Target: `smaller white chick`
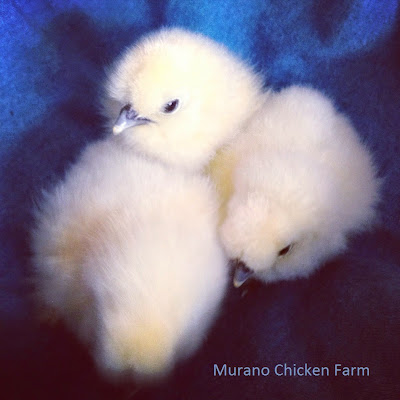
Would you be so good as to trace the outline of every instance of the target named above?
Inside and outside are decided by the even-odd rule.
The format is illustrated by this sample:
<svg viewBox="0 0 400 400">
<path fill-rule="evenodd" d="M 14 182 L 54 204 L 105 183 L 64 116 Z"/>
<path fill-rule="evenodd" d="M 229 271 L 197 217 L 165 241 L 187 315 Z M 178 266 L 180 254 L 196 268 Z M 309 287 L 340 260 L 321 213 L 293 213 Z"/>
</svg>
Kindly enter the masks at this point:
<svg viewBox="0 0 400 400">
<path fill-rule="evenodd" d="M 103 104 L 104 112 L 114 133 L 125 145 L 151 157 L 172 165 L 198 171 L 206 165 L 220 146 L 233 138 L 247 118 L 253 113 L 259 102 L 262 91 L 262 82 L 259 76 L 248 66 L 237 58 L 221 45 L 204 36 L 177 28 L 160 30 L 142 38 L 125 52 L 110 71 L 108 80 L 105 86 L 105 94 Z"/>
<path fill-rule="evenodd" d="M 371 222 L 375 214 L 375 205 L 378 199 L 379 184 L 371 156 L 347 118 L 337 112 L 329 99 L 318 92 L 309 88 L 293 86 L 276 93 L 266 93 L 264 103 L 243 132 L 220 154 L 215 167 L 218 171 L 218 163 L 225 163 L 227 171 L 232 171 L 231 184 L 225 173 L 217 184 L 224 194 L 226 205 L 220 230 L 222 241 L 229 257 L 238 260 L 233 284 L 238 287 L 251 276 L 266 282 L 306 277 L 327 259 L 345 249 L 347 235 L 365 229 Z"/>
<path fill-rule="evenodd" d="M 110 377 L 133 375 L 138 379 L 150 380 L 166 375 L 177 361 L 191 355 L 198 347 L 215 318 L 224 295 L 228 275 L 227 261 L 219 241 L 217 231 L 217 203 L 214 189 L 205 177 L 192 175 L 150 161 L 133 154 L 112 138 L 90 145 L 55 190 L 48 194 L 36 216 L 36 225 L 32 237 L 35 271 L 39 301 L 54 314 L 59 316 L 82 341 L 90 346 L 99 367 Z"/>
</svg>

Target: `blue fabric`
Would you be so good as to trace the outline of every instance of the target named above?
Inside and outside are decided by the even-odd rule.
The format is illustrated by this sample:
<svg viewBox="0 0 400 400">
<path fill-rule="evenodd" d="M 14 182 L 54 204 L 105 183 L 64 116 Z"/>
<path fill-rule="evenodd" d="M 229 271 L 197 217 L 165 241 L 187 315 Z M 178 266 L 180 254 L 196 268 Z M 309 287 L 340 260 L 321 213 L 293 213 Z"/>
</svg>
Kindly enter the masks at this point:
<svg viewBox="0 0 400 400">
<path fill-rule="evenodd" d="M 0 12 L 0 321 L 0 391 L 4 398 L 127 399 L 317 399 L 400 399 L 400 344 L 400 63 L 399 0 L 220 0 L 138 0 L 132 1 L 62 0 L 2 0 Z M 30 281 L 29 232 L 32 222 L 31 211 L 34 200 L 43 188 L 50 187 L 62 176 L 84 145 L 101 136 L 103 122 L 97 112 L 97 102 L 105 69 L 121 50 L 140 36 L 161 26 L 179 26 L 203 33 L 222 43 L 255 66 L 265 78 L 265 85 L 276 89 L 291 84 L 308 84 L 327 93 L 350 118 L 373 153 L 384 182 L 379 224 L 373 231 L 354 239 L 347 253 L 330 262 L 310 279 L 265 286 L 254 284 L 245 292 L 231 289 L 221 316 L 201 350 L 190 360 L 180 365 L 168 381 L 152 388 L 138 388 L 133 384 L 113 385 L 106 382 L 96 373 L 89 355 L 63 327 L 43 327 L 37 322 L 32 303 L 32 286 Z M 214 377 L 214 363 L 235 366 L 289 364 L 369 366 L 370 377 L 287 377 Z"/>
</svg>

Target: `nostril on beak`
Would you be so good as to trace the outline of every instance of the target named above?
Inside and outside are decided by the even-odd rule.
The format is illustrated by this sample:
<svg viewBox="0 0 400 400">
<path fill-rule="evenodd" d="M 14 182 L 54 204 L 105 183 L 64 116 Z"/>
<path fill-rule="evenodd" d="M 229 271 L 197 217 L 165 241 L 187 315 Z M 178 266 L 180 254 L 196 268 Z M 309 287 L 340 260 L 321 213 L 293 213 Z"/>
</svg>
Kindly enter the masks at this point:
<svg viewBox="0 0 400 400">
<path fill-rule="evenodd" d="M 130 104 L 126 104 L 125 106 L 121 108 L 120 113 L 120 114 L 125 111 L 127 112 L 128 111 L 132 109 L 132 105 Z"/>
<path fill-rule="evenodd" d="M 121 110 L 119 116 L 115 122 L 113 127 L 113 131 L 114 135 L 117 135 L 125 130 L 125 129 L 135 127 L 133 126 L 143 125 L 152 122 L 150 119 L 142 117 L 137 113 L 135 109 L 133 109 L 131 104 L 126 104 Z"/>
<path fill-rule="evenodd" d="M 136 118 L 137 118 L 138 114 L 135 110 L 136 109 L 133 109 L 131 104 L 126 104 L 125 106 L 121 108 L 119 116 L 124 115 L 124 117 L 128 120 L 132 120 Z"/>
<path fill-rule="evenodd" d="M 133 120 L 137 119 L 138 115 L 138 114 L 134 109 L 130 107 L 124 111 L 126 114 L 126 119 L 129 120 Z"/>
</svg>

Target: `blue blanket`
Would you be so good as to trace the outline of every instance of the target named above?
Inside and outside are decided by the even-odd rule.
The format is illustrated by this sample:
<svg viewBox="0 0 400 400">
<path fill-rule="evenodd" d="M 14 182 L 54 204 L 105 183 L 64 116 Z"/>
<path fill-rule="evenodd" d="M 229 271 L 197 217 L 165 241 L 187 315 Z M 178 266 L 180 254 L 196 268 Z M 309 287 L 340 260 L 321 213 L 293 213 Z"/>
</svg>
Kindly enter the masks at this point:
<svg viewBox="0 0 400 400">
<path fill-rule="evenodd" d="M 46 398 L 85 399 L 376 399 L 400 399 L 400 194 L 400 9 L 398 0 L 161 0 L 108 1 L 86 0 L 3 0 L 0 6 L 0 309 L 0 391 L 5 399 Z M 102 122 L 97 103 L 105 69 L 123 48 L 142 35 L 161 26 L 179 26 L 203 33 L 224 44 L 239 56 L 252 63 L 265 78 L 265 85 L 277 89 L 292 84 L 308 84 L 326 93 L 352 121 L 373 153 L 384 183 L 379 221 L 372 231 L 353 240 L 347 252 L 328 263 L 310 279 L 267 285 L 253 284 L 245 290 L 230 290 L 221 315 L 202 348 L 193 358 L 181 364 L 167 382 L 148 388 L 129 383 L 115 385 L 105 382 L 97 373 L 87 352 L 62 326 L 43 327 L 37 321 L 32 303 L 32 289 L 30 281 L 29 234 L 32 224 L 31 210 L 38 193 L 58 181 L 86 144 L 102 135 Z M 248 370 L 229 367 L 260 366 L 260 376 L 247 376 Z"/>
</svg>

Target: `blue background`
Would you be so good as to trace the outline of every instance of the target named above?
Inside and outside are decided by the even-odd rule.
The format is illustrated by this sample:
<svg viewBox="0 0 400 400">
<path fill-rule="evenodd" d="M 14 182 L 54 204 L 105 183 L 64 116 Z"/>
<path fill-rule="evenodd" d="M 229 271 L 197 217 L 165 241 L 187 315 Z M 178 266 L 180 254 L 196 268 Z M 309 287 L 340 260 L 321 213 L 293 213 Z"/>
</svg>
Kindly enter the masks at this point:
<svg viewBox="0 0 400 400">
<path fill-rule="evenodd" d="M 0 360 L 0 392 L 7 399 L 41 398 L 76 399 L 259 399 L 400 399 L 400 169 L 400 39 L 399 2 L 395 0 L 222 0 L 173 0 L 97 1 L 93 0 L 49 1 L 4 0 L 0 5 Z M 277 89 L 292 84 L 308 84 L 326 93 L 350 118 L 373 153 L 384 183 L 379 222 L 373 231 L 356 238 L 351 242 L 347 253 L 331 261 L 309 279 L 264 286 L 254 283 L 244 291 L 230 289 L 222 314 L 203 347 L 193 358 L 180 365 L 168 381 L 150 388 L 138 388 L 133 382 L 117 386 L 104 382 L 97 373 L 87 352 L 62 326 L 46 327 L 38 324 L 32 304 L 28 234 L 32 224 L 31 210 L 35 199 L 43 188 L 50 187 L 61 178 L 84 145 L 101 136 L 103 122 L 98 113 L 98 99 L 106 68 L 123 49 L 142 35 L 161 26 L 179 26 L 203 33 L 224 44 L 239 56 L 253 64 L 265 79 L 265 85 Z M 369 366 L 370 377 L 292 377 L 226 378 L 213 376 L 213 364 L 272 366 L 284 362 L 332 367 L 336 364 Z"/>
</svg>

